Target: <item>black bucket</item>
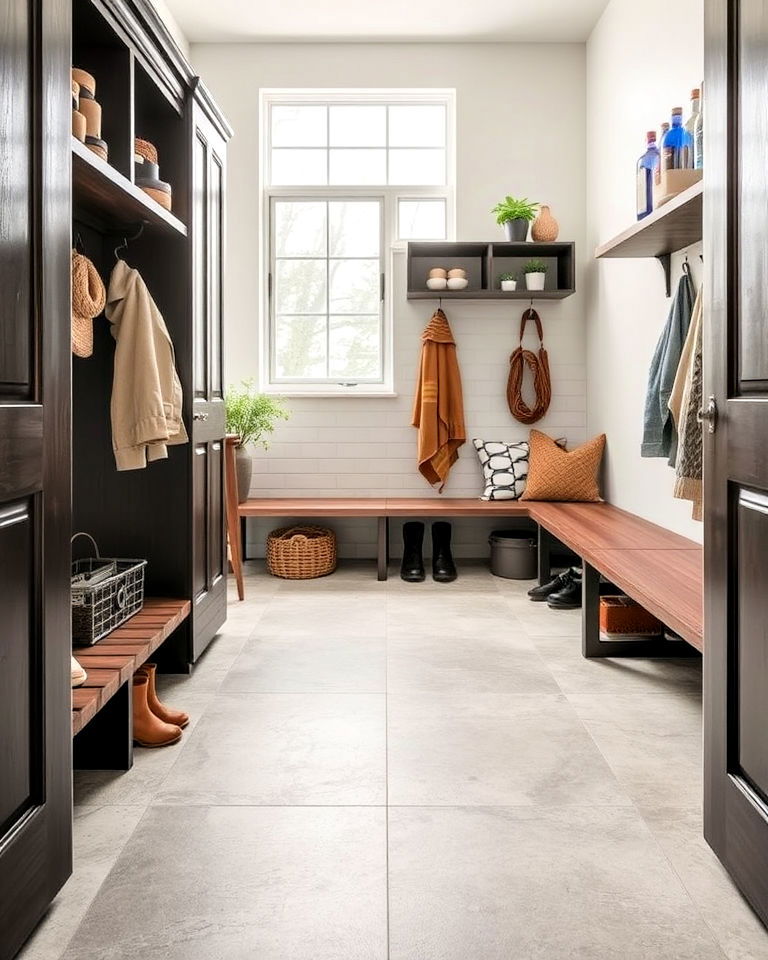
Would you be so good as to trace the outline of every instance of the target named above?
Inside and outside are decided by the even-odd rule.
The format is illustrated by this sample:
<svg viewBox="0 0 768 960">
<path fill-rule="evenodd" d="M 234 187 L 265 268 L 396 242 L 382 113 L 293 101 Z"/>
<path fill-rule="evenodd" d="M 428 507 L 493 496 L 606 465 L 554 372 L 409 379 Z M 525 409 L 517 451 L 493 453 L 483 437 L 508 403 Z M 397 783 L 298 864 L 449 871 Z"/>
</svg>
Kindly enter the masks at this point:
<svg viewBox="0 0 768 960">
<path fill-rule="evenodd" d="M 491 533 L 489 540 L 491 549 L 490 568 L 493 575 L 508 579 L 531 580 L 537 577 L 537 540 L 534 532 L 522 530 L 498 530 Z"/>
</svg>

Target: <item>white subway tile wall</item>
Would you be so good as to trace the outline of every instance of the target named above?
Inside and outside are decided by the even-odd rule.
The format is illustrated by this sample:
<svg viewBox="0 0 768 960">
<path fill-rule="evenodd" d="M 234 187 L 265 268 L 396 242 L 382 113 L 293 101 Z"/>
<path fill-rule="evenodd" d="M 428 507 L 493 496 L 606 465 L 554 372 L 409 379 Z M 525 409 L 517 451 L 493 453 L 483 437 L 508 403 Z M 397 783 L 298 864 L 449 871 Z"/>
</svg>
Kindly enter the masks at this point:
<svg viewBox="0 0 768 960">
<path fill-rule="evenodd" d="M 438 302 L 405 300 L 405 255 L 396 255 L 394 283 L 394 353 L 396 398 L 288 398 L 291 418 L 278 426 L 269 449 L 255 451 L 251 495 L 255 497 L 307 496 L 326 497 L 439 497 L 416 470 L 416 430 L 410 424 L 422 331 Z M 513 420 L 505 401 L 509 354 L 514 349 L 525 302 L 445 302 L 443 306 L 456 338 L 463 383 L 467 438 L 526 440 L 530 428 Z M 552 374 L 553 394 L 549 412 L 535 427 L 554 436 L 566 436 L 570 447 L 586 441 L 586 387 L 582 315 L 579 294 L 567 299 L 535 304 L 542 318 Z M 376 520 L 356 519 L 326 521 L 337 533 L 341 558 L 373 558 L 376 550 Z M 469 442 L 463 446 L 444 491 L 446 497 L 480 497 L 483 479 L 474 449 Z M 499 521 L 454 520 L 454 546 L 457 557 L 485 557 L 488 535 Z M 248 521 L 247 555 L 263 557 L 266 534 L 283 521 L 272 519 Z M 399 556 L 400 523 L 391 523 L 392 556 Z M 532 330 L 526 336 L 526 345 L 537 351 L 538 342 Z"/>
</svg>

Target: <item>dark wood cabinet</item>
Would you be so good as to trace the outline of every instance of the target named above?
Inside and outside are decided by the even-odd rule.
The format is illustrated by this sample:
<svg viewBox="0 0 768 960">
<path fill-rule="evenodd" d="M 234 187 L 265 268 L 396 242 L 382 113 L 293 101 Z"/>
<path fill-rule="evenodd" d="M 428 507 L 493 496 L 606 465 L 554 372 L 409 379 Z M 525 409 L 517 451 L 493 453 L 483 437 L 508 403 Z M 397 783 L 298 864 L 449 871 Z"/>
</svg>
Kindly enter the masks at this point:
<svg viewBox="0 0 768 960">
<path fill-rule="evenodd" d="M 225 421 L 223 375 L 223 262 L 226 141 L 230 133 L 213 107 L 204 87 L 197 82 L 192 99 L 191 120 L 192 201 L 191 234 L 191 271 L 193 278 L 193 357 L 192 436 L 194 459 L 192 476 L 193 520 L 193 652 L 196 659 L 223 623 L 226 615 L 226 575 L 224 455 Z"/>
<path fill-rule="evenodd" d="M 222 249 L 226 143 L 231 131 L 147 0 L 7 0 L 0 21 L 0 78 L 4 107 L 0 114 L 0 285 L 0 616 L 0 950 L 0 960 L 13 958 L 71 872 L 72 734 L 70 568 L 72 533 L 82 529 L 95 537 L 104 556 L 147 558 L 146 596 L 168 598 L 153 609 L 182 611 L 153 655 L 173 670 L 187 671 L 224 622 L 226 597 L 223 453 L 225 429 L 222 358 Z M 93 356 L 72 358 L 70 268 L 74 239 L 108 284 L 117 254 L 138 271 L 163 316 L 173 345 L 184 397 L 182 414 L 191 440 L 143 469 L 118 472 L 112 451 L 110 409 L 115 343 L 105 316 L 95 318 Z M 110 766 L 115 755 L 130 758 L 130 678 L 117 696 L 76 725 L 75 757 Z M 109 155 L 106 162 L 71 137 L 71 65 L 82 67 L 95 75 Z M 152 141 L 159 151 L 160 177 L 173 186 L 172 212 L 164 209 L 136 184 L 133 143 L 136 136 Z M 73 699 L 82 703 L 91 693 L 83 686 Z M 123 741 L 110 746 L 116 730 Z"/>
<path fill-rule="evenodd" d="M 69 0 L 7 0 L 0 23 L 0 82 L 4 106 L 0 114 L 0 207 L 3 223 L 0 239 L 0 493 L 0 703 L 0 960 L 12 958 L 71 871 L 71 762 L 69 661 L 70 411 L 69 250 L 69 28 Z"/>
<path fill-rule="evenodd" d="M 712 408 L 705 434 L 705 785 L 704 818 L 706 838 L 763 921 L 768 923 L 768 746 L 765 718 L 768 695 L 768 554 L 768 343 L 765 320 L 767 272 L 764 252 L 768 235 L 764 212 L 768 196 L 765 173 L 768 156 L 768 124 L 765 107 L 768 90 L 768 14 L 764 0 L 706 0 L 707 160 L 704 211 L 704 254 L 707 267 L 705 298 L 705 405 Z"/>
</svg>

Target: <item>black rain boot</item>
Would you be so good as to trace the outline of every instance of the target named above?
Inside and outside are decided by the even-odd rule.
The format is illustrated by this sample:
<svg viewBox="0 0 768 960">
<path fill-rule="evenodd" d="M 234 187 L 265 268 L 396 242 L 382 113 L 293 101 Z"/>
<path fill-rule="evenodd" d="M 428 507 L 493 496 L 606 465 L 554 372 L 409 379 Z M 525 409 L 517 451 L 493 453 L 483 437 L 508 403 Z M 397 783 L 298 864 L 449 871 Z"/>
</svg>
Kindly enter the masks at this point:
<svg viewBox="0 0 768 960">
<path fill-rule="evenodd" d="M 424 523 L 417 521 L 408 521 L 403 526 L 403 552 L 400 575 L 405 582 L 422 582 L 425 578 L 425 571 L 422 551 L 424 531 Z"/>
<path fill-rule="evenodd" d="M 438 582 L 447 583 L 457 579 L 457 571 L 452 557 L 450 545 L 451 535 L 451 524 L 444 521 L 439 521 L 432 524 L 432 540 L 433 544 L 432 557 L 433 579 Z"/>
</svg>

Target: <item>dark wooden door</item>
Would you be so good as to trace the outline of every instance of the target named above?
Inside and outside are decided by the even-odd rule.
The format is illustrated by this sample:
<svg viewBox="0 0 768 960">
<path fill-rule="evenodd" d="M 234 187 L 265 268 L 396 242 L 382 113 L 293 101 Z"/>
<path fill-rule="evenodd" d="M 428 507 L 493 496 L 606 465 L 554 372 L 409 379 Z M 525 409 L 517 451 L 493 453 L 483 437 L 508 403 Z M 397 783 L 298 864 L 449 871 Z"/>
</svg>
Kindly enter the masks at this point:
<svg viewBox="0 0 768 960">
<path fill-rule="evenodd" d="M 71 736 L 69 566 L 70 505 L 69 140 L 69 4 L 58 0 L 6 0 L 0 20 L 0 223 L 0 578 L 0 924 L 0 960 L 13 957 L 71 871 Z"/>
<path fill-rule="evenodd" d="M 707 274 L 705 309 L 706 359 L 705 408 L 709 407 L 705 449 L 705 837 L 762 919 L 768 923 L 768 260 L 765 252 L 768 247 L 768 111 L 768 1 L 758 0 L 706 0 L 706 78 L 705 267 Z"/>
<path fill-rule="evenodd" d="M 192 452 L 193 514 L 193 653 L 196 660 L 226 619 L 226 571 L 224 456 L 225 422 L 223 372 L 223 276 L 225 157 L 226 142 L 196 98 L 192 110 L 192 219 L 193 347 Z"/>
</svg>

